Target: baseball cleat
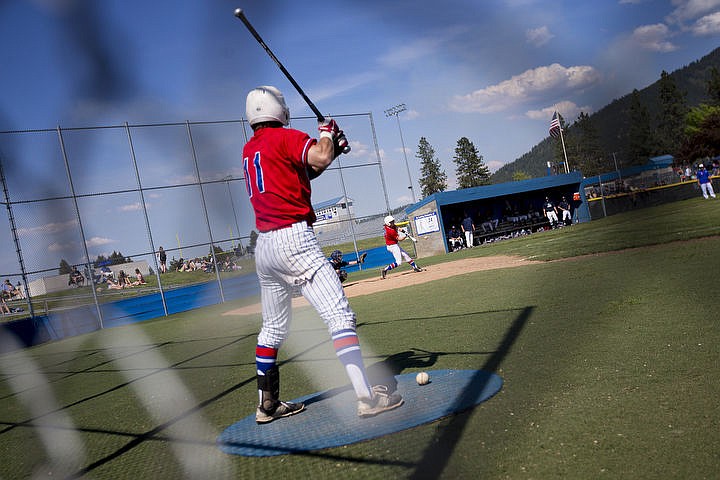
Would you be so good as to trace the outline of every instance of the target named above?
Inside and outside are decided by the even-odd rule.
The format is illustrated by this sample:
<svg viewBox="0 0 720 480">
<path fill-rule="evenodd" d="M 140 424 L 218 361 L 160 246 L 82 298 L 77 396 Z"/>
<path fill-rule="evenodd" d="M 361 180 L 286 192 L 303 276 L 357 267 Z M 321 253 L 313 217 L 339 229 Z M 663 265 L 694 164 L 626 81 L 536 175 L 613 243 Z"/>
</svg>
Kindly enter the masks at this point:
<svg viewBox="0 0 720 480">
<path fill-rule="evenodd" d="M 388 393 L 388 387 L 383 385 L 377 385 L 372 387 L 373 397 L 372 399 L 359 399 L 357 412 L 359 417 L 365 418 L 374 416 L 386 411 L 394 409 L 401 406 L 404 402 L 402 396 L 396 393 Z"/>
<path fill-rule="evenodd" d="M 262 408 L 262 406 L 258 406 L 256 412 L 256 423 L 261 424 L 272 422 L 274 420 L 279 418 L 291 416 L 304 411 L 305 405 L 301 403 L 284 402 L 280 401 L 273 412 L 269 412 Z"/>
<path fill-rule="evenodd" d="M 381 278 L 384 279 L 386 278 L 387 271 L 384 269 L 382 269 L 381 272 Z"/>
<path fill-rule="evenodd" d="M 422 272 L 422 269 L 418 267 L 415 267 L 412 269 L 416 272 Z"/>
</svg>

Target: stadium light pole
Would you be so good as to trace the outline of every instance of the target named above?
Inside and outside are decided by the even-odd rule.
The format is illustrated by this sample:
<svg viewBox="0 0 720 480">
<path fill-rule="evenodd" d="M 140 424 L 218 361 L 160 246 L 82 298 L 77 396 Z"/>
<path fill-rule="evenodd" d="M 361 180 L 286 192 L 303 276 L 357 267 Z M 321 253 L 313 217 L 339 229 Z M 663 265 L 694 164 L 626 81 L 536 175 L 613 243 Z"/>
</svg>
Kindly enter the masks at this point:
<svg viewBox="0 0 720 480">
<path fill-rule="evenodd" d="M 404 104 L 400 104 L 385 110 L 386 117 L 396 116 L 400 136 L 403 153 L 407 171 L 409 183 L 409 188 L 412 194 L 413 204 L 417 202 L 414 190 L 412 179 L 410 172 L 409 165 L 407 158 L 405 146 L 401 128 L 399 120 L 399 113 L 407 110 L 406 105 Z"/>
</svg>

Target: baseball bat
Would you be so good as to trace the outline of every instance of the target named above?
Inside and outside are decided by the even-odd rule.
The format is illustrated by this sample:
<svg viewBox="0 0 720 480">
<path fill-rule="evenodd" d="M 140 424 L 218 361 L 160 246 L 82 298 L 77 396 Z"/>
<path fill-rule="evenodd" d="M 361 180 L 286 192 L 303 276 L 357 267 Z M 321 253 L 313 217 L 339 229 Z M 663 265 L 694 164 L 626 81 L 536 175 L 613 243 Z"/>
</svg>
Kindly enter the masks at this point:
<svg viewBox="0 0 720 480">
<path fill-rule="evenodd" d="M 402 233 L 413 242 L 416 243 L 417 241 L 417 239 L 412 236 L 408 233 L 406 229 L 402 228 L 404 229 L 400 229 L 401 234 Z"/>
<path fill-rule="evenodd" d="M 249 31 L 270 57 L 275 63 L 301 96 L 316 116 L 319 122 L 325 122 L 325 117 L 308 97 L 300 86 L 267 45 L 256 30 L 248 20 L 241 8 L 237 8 L 234 12 L 235 16 L 240 19 Z"/>
</svg>

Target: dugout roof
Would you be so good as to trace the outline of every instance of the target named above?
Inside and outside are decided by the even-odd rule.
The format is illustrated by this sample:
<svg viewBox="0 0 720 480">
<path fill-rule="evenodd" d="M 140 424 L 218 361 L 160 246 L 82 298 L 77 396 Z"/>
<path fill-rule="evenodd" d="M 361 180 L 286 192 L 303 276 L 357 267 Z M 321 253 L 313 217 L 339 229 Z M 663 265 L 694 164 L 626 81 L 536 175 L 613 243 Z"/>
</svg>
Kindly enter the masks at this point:
<svg viewBox="0 0 720 480">
<path fill-rule="evenodd" d="M 574 171 L 568 174 L 553 175 L 530 179 L 476 187 L 436 193 L 407 208 L 408 214 L 429 203 L 435 201 L 439 207 L 509 196 L 525 193 L 536 192 L 544 197 L 546 192 L 554 190 L 575 188 L 575 192 L 583 178 L 581 172 Z"/>
</svg>

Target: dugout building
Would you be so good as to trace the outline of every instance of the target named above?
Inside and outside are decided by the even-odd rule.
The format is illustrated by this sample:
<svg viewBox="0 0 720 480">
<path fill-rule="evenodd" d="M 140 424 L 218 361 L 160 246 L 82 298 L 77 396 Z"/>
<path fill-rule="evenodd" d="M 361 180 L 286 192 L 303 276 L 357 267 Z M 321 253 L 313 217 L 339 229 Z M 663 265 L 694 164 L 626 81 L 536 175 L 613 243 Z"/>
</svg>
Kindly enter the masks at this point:
<svg viewBox="0 0 720 480">
<path fill-rule="evenodd" d="M 447 233 L 453 225 L 458 226 L 467 213 L 473 220 L 475 227 L 475 244 L 492 241 L 496 237 L 537 231 L 548 227 L 547 219 L 543 215 L 543 204 L 547 196 L 557 205 L 564 196 L 570 204 L 574 222 L 581 222 L 590 220 L 585 203 L 584 192 L 580 187 L 583 178 L 580 172 L 575 171 L 567 174 L 553 175 L 525 180 L 436 193 L 411 206 L 406 210 L 412 231 L 418 239 L 416 246 L 418 257 L 425 257 L 448 252 Z"/>
</svg>

